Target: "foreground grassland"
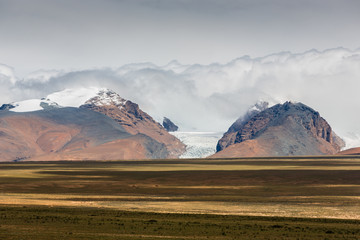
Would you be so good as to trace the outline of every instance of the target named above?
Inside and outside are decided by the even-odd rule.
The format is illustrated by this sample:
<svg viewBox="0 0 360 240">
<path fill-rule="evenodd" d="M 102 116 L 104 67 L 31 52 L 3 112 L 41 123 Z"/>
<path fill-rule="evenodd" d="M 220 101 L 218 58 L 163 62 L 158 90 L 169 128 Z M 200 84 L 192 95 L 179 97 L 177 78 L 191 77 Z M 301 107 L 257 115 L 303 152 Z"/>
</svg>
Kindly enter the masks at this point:
<svg viewBox="0 0 360 240">
<path fill-rule="evenodd" d="M 100 209 L 81 208 L 33 207 L 0 207 L 0 239 L 21 239 L 25 240 L 60 239 L 92 239 L 96 240 L 103 239 L 188 239 L 293 239 L 307 239 L 311 240 L 322 239 L 359 239 L 360 235 L 359 221 L 351 220 L 286 218 L 272 217 L 257 217 L 185 214 L 145 213 Z"/>
<path fill-rule="evenodd" d="M 208 237 L 215 239 L 257 239 L 360 239 L 360 157 L 303 157 L 297 158 L 218 159 L 166 160 L 98 162 L 32 162 L 0 163 L 0 239 L 187 239 L 200 239 Z"/>
</svg>

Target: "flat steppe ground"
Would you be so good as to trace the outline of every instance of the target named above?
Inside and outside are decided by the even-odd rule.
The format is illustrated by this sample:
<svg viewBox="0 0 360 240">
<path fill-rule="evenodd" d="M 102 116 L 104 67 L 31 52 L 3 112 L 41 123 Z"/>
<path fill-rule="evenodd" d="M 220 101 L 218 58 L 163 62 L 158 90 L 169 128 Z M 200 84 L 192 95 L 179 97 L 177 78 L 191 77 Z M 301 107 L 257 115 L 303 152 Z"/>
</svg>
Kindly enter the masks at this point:
<svg viewBox="0 0 360 240">
<path fill-rule="evenodd" d="M 90 162 L 30 162 L 0 163 L 0 239 L 208 239 L 360 239 L 360 158 L 353 156 L 337 157 L 304 157 L 282 158 L 161 160 Z"/>
</svg>

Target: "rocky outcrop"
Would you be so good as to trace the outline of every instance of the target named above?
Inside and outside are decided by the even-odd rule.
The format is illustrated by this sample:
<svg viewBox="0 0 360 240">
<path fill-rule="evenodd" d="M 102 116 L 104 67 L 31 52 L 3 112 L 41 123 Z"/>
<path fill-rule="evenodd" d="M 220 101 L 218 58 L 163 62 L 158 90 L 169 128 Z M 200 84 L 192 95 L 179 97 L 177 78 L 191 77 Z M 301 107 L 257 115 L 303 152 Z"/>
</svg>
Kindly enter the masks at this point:
<svg viewBox="0 0 360 240">
<path fill-rule="evenodd" d="M 229 155 L 236 156 L 274 156 L 307 155 L 334 154 L 340 151 L 343 144 L 342 140 L 334 134 L 329 124 L 321 117 L 319 113 L 307 106 L 301 103 L 286 102 L 286 103 L 273 106 L 255 114 L 250 115 L 240 122 L 234 123 L 219 141 L 217 147 L 218 156 L 225 156 Z"/>
<path fill-rule="evenodd" d="M 16 107 L 11 104 L 4 104 L 0 107 L 0 111 L 4 111 L 9 110 L 13 108 L 14 108 Z"/>
<path fill-rule="evenodd" d="M 137 104 L 122 98 L 114 92 L 107 90 L 102 93 L 98 96 L 88 100 L 79 108 L 87 109 L 101 113 L 111 118 L 121 125 L 125 130 L 131 134 L 143 134 L 166 146 L 168 153 L 168 158 L 178 158 L 185 150 L 185 145 L 179 140 L 168 132 L 148 114 L 141 110 Z"/>
<path fill-rule="evenodd" d="M 169 132 L 174 132 L 178 130 L 178 126 L 174 124 L 171 120 L 165 117 L 164 116 L 163 123 L 164 124 L 162 124 L 165 129 Z"/>
</svg>

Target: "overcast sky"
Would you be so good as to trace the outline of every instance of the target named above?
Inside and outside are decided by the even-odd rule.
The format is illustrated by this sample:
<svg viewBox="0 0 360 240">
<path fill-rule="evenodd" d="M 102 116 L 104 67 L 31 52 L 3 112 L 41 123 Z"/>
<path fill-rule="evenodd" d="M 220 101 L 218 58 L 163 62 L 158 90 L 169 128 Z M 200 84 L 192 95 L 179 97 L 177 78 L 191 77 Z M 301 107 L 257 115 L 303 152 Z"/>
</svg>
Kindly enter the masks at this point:
<svg viewBox="0 0 360 240">
<path fill-rule="evenodd" d="M 320 50 L 342 46 L 351 49 L 359 48 L 360 1 L 356 0 L 0 0 L 0 63 L 14 67 L 17 76 L 23 77 L 29 73 L 41 69 L 83 69 L 107 67 L 118 67 L 127 63 L 148 62 L 164 65 L 175 58 L 184 64 L 220 62 L 225 63 L 235 58 L 247 55 L 258 57 L 281 51 L 303 52 L 314 48 Z"/>
<path fill-rule="evenodd" d="M 32 98 L 46 97 L 49 93 L 67 88 L 92 86 L 112 88 L 125 98 L 135 102 L 158 121 L 164 116 L 169 117 L 184 130 L 224 131 L 255 102 L 262 99 L 278 102 L 290 100 L 303 102 L 318 111 L 351 146 L 360 146 L 360 127 L 358 123 L 360 104 L 359 94 L 360 84 L 360 0 L 0 0 L 0 104 Z M 181 63 L 166 64 L 175 59 Z M 126 64 L 148 62 L 154 64 Z"/>
</svg>

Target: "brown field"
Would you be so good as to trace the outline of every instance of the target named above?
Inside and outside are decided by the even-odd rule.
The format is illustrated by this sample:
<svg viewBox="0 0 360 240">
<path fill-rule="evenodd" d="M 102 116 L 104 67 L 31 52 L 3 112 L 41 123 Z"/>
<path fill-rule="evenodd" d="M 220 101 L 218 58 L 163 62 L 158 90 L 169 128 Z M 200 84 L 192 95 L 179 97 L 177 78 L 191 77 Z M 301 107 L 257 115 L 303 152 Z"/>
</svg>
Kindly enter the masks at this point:
<svg viewBox="0 0 360 240">
<path fill-rule="evenodd" d="M 360 157 L 331 157 L 273 158 L 235 159 L 217 159 L 123 161 L 101 162 L 21 162 L 0 164 L 0 205 L 22 205 L 80 207 L 90 207 L 143 212 L 221 214 L 230 215 L 296 217 L 315 218 L 360 219 Z"/>
</svg>

